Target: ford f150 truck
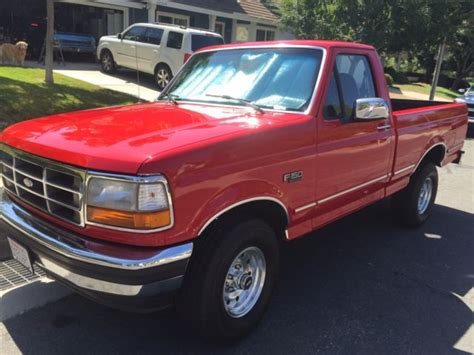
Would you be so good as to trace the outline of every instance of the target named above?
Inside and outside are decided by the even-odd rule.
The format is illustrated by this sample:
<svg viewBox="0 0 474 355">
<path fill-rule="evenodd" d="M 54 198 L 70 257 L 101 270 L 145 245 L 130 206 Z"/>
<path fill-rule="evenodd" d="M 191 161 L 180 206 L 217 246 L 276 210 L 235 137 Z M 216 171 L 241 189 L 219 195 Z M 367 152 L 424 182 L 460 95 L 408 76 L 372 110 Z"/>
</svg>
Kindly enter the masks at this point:
<svg viewBox="0 0 474 355">
<path fill-rule="evenodd" d="M 390 100 L 379 57 L 371 45 L 326 41 L 288 41 L 216 46 L 196 51 L 154 103 L 99 109 L 52 116 L 19 123 L 4 130 L 0 136 L 2 169 L 1 218 L 15 257 L 28 267 L 35 263 L 53 278 L 104 304 L 134 310 L 153 310 L 172 303 L 203 336 L 233 338 L 244 335 L 259 321 L 268 303 L 277 278 L 280 245 L 391 195 L 395 213 L 406 226 L 418 226 L 429 217 L 435 200 L 438 182 L 436 167 L 460 161 L 467 125 L 466 104 L 395 100 Z"/>
</svg>

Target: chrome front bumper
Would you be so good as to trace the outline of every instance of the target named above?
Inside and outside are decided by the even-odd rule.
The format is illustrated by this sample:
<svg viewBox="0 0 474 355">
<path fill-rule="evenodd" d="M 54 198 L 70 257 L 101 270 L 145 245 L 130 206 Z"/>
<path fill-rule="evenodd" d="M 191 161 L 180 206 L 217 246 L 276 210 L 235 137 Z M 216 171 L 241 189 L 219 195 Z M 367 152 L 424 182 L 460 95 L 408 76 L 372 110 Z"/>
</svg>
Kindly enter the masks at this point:
<svg viewBox="0 0 474 355">
<path fill-rule="evenodd" d="M 25 247 L 29 252 L 33 261 L 46 271 L 52 277 L 64 282 L 79 291 L 86 291 L 87 295 L 91 297 L 91 292 L 112 295 L 129 297 L 138 296 L 149 296 L 176 291 L 180 287 L 193 247 L 192 242 L 167 248 L 146 248 L 122 245 L 90 239 L 67 231 L 52 225 L 36 217 L 10 199 L 4 189 L 0 188 L 0 219 L 4 227 L 1 231 Z"/>
</svg>

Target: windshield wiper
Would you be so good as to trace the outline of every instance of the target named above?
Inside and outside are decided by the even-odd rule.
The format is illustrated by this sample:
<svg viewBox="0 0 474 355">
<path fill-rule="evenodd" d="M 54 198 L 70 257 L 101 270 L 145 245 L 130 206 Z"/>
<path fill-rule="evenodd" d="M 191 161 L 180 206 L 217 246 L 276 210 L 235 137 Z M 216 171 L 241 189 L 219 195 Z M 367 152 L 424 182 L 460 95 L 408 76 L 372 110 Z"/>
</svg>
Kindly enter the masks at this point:
<svg viewBox="0 0 474 355">
<path fill-rule="evenodd" d="M 180 99 L 180 97 L 179 96 L 171 94 L 167 92 L 160 96 L 160 98 L 163 97 L 167 98 L 168 102 L 170 102 L 174 104 L 174 105 L 178 105 L 178 101 L 176 101 Z"/>
<path fill-rule="evenodd" d="M 260 113 L 264 113 L 265 111 L 260 107 L 251 101 L 246 99 L 233 97 L 228 95 L 222 95 L 206 94 L 206 96 L 218 98 L 222 98 L 223 99 L 236 101 L 254 109 L 255 110 Z"/>
</svg>

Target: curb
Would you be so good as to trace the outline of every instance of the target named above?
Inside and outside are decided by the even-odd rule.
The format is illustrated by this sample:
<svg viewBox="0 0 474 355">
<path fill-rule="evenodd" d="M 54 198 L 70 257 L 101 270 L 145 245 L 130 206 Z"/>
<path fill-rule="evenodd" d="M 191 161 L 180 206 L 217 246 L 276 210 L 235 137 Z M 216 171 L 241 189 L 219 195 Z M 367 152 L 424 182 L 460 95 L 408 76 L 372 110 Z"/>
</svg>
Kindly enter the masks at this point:
<svg viewBox="0 0 474 355">
<path fill-rule="evenodd" d="M 70 290 L 64 286 L 46 277 L 43 277 L 37 281 L 0 292 L 0 322 L 3 322 L 9 319 L 20 315 L 26 312 L 45 305 L 59 300 L 73 293 L 72 290 Z"/>
</svg>

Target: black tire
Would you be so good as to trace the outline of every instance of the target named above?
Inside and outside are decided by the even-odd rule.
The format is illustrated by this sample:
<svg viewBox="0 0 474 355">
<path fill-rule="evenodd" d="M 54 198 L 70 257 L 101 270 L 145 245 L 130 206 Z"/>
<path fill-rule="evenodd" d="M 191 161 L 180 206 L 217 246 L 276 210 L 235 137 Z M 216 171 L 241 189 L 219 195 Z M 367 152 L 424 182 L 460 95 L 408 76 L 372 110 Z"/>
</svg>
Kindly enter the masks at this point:
<svg viewBox="0 0 474 355">
<path fill-rule="evenodd" d="M 178 297 L 177 306 L 186 323 L 191 325 L 201 336 L 215 340 L 226 341 L 238 338 L 246 334 L 259 323 L 268 305 L 277 277 L 279 265 L 279 244 L 274 230 L 261 220 L 253 219 L 213 229 L 206 234 L 195 246 L 181 294 Z M 259 295 L 255 297 L 256 301 L 246 313 L 236 317 L 232 316 L 227 309 L 229 302 L 224 305 L 225 290 L 224 285 L 228 279 L 228 273 L 230 266 L 235 264 L 236 257 L 241 257 L 244 250 L 252 250 L 257 248 L 263 253 L 266 266 L 263 286 Z M 252 286 L 247 286 L 247 290 L 252 290 Z M 250 263 L 248 258 L 244 263 Z"/>
<path fill-rule="evenodd" d="M 166 64 L 158 64 L 155 69 L 154 78 L 156 84 L 159 90 L 162 91 L 173 77 L 171 70 Z"/>
<path fill-rule="evenodd" d="M 436 167 L 432 162 L 427 162 L 420 166 L 410 179 L 408 186 L 394 196 L 392 200 L 392 204 L 395 212 L 401 224 L 410 227 L 416 227 L 421 225 L 429 218 L 436 198 L 438 185 L 438 176 Z M 423 186 L 427 180 L 431 180 L 431 191 L 428 197 L 426 193 L 428 188 Z M 426 202 L 419 205 L 420 199 Z M 424 198 L 420 195 L 424 194 Z"/>
<path fill-rule="evenodd" d="M 100 57 L 101 71 L 107 74 L 111 74 L 116 72 L 117 67 L 112 54 L 109 50 L 103 50 L 101 53 Z"/>
</svg>

